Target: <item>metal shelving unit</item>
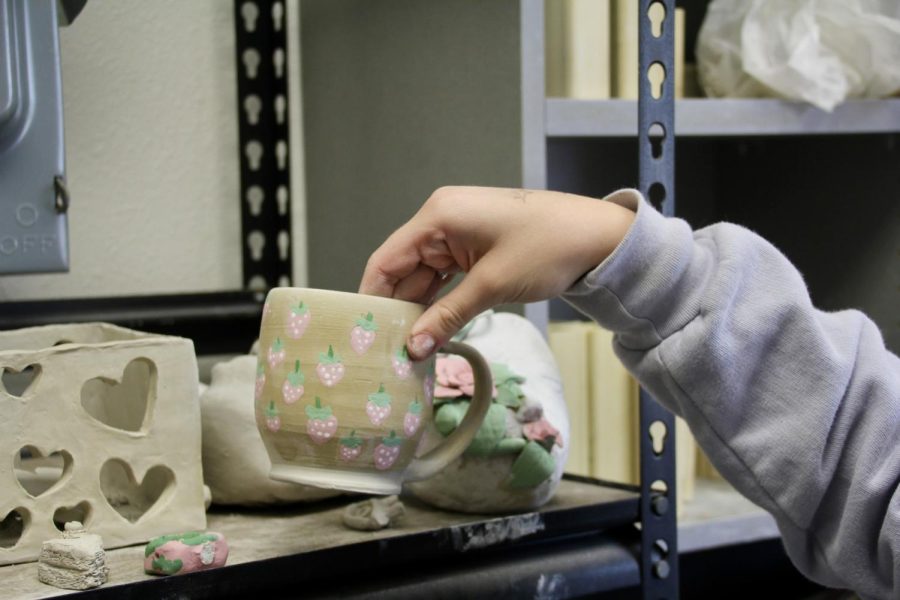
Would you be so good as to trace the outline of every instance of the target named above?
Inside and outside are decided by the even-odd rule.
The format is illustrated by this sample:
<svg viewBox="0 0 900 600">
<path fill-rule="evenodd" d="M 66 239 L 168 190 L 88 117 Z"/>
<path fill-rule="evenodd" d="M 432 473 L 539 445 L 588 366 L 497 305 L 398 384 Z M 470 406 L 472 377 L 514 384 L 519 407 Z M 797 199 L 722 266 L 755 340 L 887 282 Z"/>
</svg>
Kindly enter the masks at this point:
<svg viewBox="0 0 900 600">
<path fill-rule="evenodd" d="M 305 99 L 308 167 L 311 218 L 324 243 L 310 246 L 336 266 L 331 272 L 312 270 L 311 285 L 341 289 L 337 277 L 357 277 L 340 255 L 349 251 L 339 243 L 353 235 L 358 246 L 383 237 L 385 227 L 399 225 L 399 214 L 407 217 L 439 179 L 422 176 L 429 169 L 448 177 L 490 184 L 543 188 L 567 180 L 553 146 L 572 138 L 589 146 L 573 147 L 570 154 L 588 154 L 602 146 L 603 157 L 617 155 L 625 137 L 632 183 L 637 184 L 637 144 L 639 103 L 625 100 L 582 101 L 544 97 L 543 0 L 512 0 L 465 5 L 478 14 L 453 24 L 463 42 L 453 58 L 475 47 L 462 63 L 472 72 L 479 66 L 479 41 L 461 37 L 473 31 L 488 39 L 502 38 L 503 52 L 516 52 L 518 71 L 511 85 L 515 102 L 502 95 L 479 100 L 474 109 L 516 114 L 512 138 L 478 147 L 485 160 L 447 164 L 447 154 L 423 152 L 410 143 L 431 134 L 445 145 L 453 130 L 435 128 L 416 111 L 422 105 L 428 117 L 472 117 L 464 111 L 454 112 L 467 90 L 443 95 L 453 101 L 435 107 L 415 95 L 443 72 L 433 67 L 414 72 L 422 80 L 397 92 L 399 65 L 373 75 L 362 63 L 385 37 L 372 34 L 357 46 L 345 38 L 347 2 L 303 2 L 314 9 L 309 16 L 325 18 L 327 26 L 304 34 L 347 55 L 303 51 L 304 61 L 322 61 L 302 70 L 311 98 Z M 244 52 L 253 45 L 267 57 L 284 45 L 284 29 L 265 22 L 265 33 L 247 30 L 243 1 L 234 4 L 238 39 L 239 105 L 242 188 L 239 198 L 245 237 L 258 230 L 270 241 L 258 261 L 248 243 L 241 248 L 247 289 L 206 295 L 4 303 L 0 329 L 63 321 L 104 320 L 194 338 L 199 353 L 246 351 L 256 332 L 261 307 L 258 292 L 269 285 L 286 282 L 290 266 L 273 242 L 289 224 L 289 210 L 279 209 L 278 196 L 290 173 L 278 164 L 278 143 L 286 139 L 286 116 L 279 118 L 276 98 L 287 91 L 286 73 L 278 77 L 272 60 L 260 61 L 258 78 L 249 78 Z M 460 557 L 456 571 L 433 575 L 432 584 L 454 580 L 462 589 L 485 590 L 489 581 L 499 595 L 511 576 L 530 582 L 542 570 L 556 571 L 578 583 L 566 593 L 588 594 L 643 585 L 644 597 L 675 598 L 678 592 L 678 551 L 675 538 L 673 436 L 668 437 L 668 453 L 658 458 L 644 443 L 645 477 L 667 481 L 669 510 L 660 511 L 660 499 L 647 488 L 623 510 L 623 504 L 595 504 L 579 535 L 543 540 L 542 547 L 523 546 L 515 561 L 496 557 L 476 576 L 471 557 Z M 647 123 L 663 120 L 680 137 L 704 138 L 889 133 L 900 132 L 900 99 L 850 102 L 828 114 L 809 107 L 778 100 L 722 100 L 688 99 L 675 102 L 674 115 L 646 113 L 641 121 L 645 140 Z M 383 0 L 379 3 L 359 2 L 352 27 L 379 34 L 388 31 L 397 37 L 415 35 L 416 18 L 407 23 L 380 22 L 381 12 L 421 11 L 426 3 L 409 5 Z M 667 188 L 665 211 L 674 212 L 674 135 L 667 135 L 666 164 L 643 161 L 642 189 L 661 181 Z M 296 556 L 236 568 L 231 575 L 263 579 L 274 574 L 288 582 L 302 563 Z M 690 551 L 748 539 L 746 533 L 716 535 L 715 524 L 687 523 Z M 541 303 L 524 308 L 527 316 L 540 327 L 548 321 L 549 305 Z M 487 120 L 475 124 L 483 134 L 501 138 L 510 133 L 502 116 L 503 127 Z M 589 180 L 576 192 L 594 194 L 613 188 L 607 180 Z M 328 210 L 341 223 L 361 222 L 359 230 L 321 227 Z M 771 524 L 751 514 L 751 535 L 771 536 Z M 259 19 L 270 19 L 277 0 L 256 0 Z M 414 595 L 427 589 L 414 582 L 396 580 L 393 588 Z M 502 176 L 492 179 L 496 157 L 513 155 Z M 346 118 L 335 98 L 354 103 L 362 114 Z M 443 18 L 458 10 L 433 2 L 426 9 Z M 244 101 L 255 94 L 263 112 L 255 120 Z M 652 420 L 669 418 L 659 412 L 645 412 L 642 432 Z M 368 93 L 355 98 L 343 88 L 359 83 Z M 254 139 L 263 145 L 261 158 L 246 151 Z M 408 59 L 414 69 L 427 61 L 424 51 Z M 410 135 L 385 118 L 409 121 Z M 364 185 L 368 207 L 354 194 Z M 375 204 L 378 212 L 358 214 L 347 208 L 371 209 Z M 254 187 L 264 195 L 257 211 Z M 497 21 L 514 31 L 497 33 Z M 468 138 L 458 146 L 472 154 Z M 632 525 L 641 522 L 644 541 Z M 265 285 L 251 283 L 262 272 Z M 359 129 L 359 140 L 344 134 Z M 393 37 L 387 47 L 403 47 Z M 399 61 L 410 52 L 390 54 Z M 403 152 L 390 154 L 392 142 Z M 665 0 L 670 15 L 675 0 Z M 335 156 L 352 158 L 345 163 L 335 160 Z M 585 162 L 599 164 L 592 154 Z"/>
<path fill-rule="evenodd" d="M 900 99 L 864 100 L 851 100 L 837 107 L 831 114 L 806 104 L 776 99 L 709 99 L 691 98 L 676 100 L 675 125 L 678 137 L 772 136 L 899 133 L 900 129 Z M 632 100 L 578 100 L 549 97 L 546 101 L 546 134 L 551 137 L 581 137 L 602 138 L 635 136 L 637 132 L 637 103 Z"/>
<path fill-rule="evenodd" d="M 674 417 L 654 401 L 645 391 L 641 389 L 640 404 L 641 537 L 636 556 L 639 567 L 641 591 L 643 598 L 676 599 L 679 593 L 675 460 L 675 434 Z M 522 154 L 523 183 L 527 186 L 546 188 L 552 167 L 548 162 L 547 141 L 553 134 L 551 127 L 555 104 L 544 97 L 544 0 L 521 0 Z M 675 211 L 675 133 L 674 78 L 666 77 L 660 98 L 653 98 L 648 77 L 639 76 L 639 101 L 630 103 L 630 135 L 638 134 L 638 165 L 640 190 L 649 198 L 659 200 L 658 206 L 664 214 L 673 215 Z M 653 36 L 648 10 L 655 0 L 641 0 L 639 7 L 639 73 L 647 73 L 653 64 L 662 66 L 668 74 L 674 71 L 674 28 L 663 22 L 660 36 Z M 539 327 L 545 328 L 549 318 L 549 303 L 544 302 L 526 306 L 525 315 Z M 654 450 L 650 433 L 651 425 L 665 426 L 666 437 L 661 449 Z M 658 154 L 651 151 L 651 128 L 662 128 L 665 133 Z M 668 21 L 674 18 L 675 0 L 663 0 Z M 580 125 L 586 130 L 593 126 L 595 114 L 586 114 Z M 599 573 L 605 566 L 597 564 L 596 569 Z M 657 487 L 660 482 L 664 483 L 664 492 Z"/>
</svg>

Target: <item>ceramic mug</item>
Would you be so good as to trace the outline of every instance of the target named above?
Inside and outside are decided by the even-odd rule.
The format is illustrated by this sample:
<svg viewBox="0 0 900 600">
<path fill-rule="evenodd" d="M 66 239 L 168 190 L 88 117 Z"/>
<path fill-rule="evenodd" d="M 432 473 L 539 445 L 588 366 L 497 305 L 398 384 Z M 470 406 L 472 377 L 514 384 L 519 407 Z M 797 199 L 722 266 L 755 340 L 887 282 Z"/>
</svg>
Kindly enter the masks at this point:
<svg viewBox="0 0 900 600">
<path fill-rule="evenodd" d="M 488 364 L 476 350 L 465 344 L 450 341 L 441 351 L 460 355 L 472 364 L 475 382 L 474 398 L 460 427 L 441 444 L 420 458 L 415 456 L 423 432 L 433 419 L 434 359 L 413 363 L 406 353 L 405 342 L 415 321 L 425 311 L 425 306 L 400 300 L 334 291 L 298 288 L 273 288 L 264 303 L 259 342 L 259 360 L 255 390 L 257 426 L 272 463 L 270 478 L 325 488 L 377 494 L 398 494 L 404 482 L 429 478 L 458 457 L 466 449 L 477 432 L 492 401 L 491 373 Z"/>
</svg>

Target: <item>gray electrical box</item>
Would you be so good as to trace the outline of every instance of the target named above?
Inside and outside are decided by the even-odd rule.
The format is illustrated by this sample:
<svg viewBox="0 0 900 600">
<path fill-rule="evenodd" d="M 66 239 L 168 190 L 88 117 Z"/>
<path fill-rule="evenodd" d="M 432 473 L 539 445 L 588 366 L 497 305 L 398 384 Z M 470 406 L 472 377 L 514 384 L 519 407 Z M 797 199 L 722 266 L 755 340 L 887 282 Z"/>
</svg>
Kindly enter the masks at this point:
<svg viewBox="0 0 900 600">
<path fill-rule="evenodd" d="M 68 207 L 68 193 L 65 186 L 63 124 L 58 29 L 56 0 L 0 0 L 0 274 L 67 271 L 69 262 L 66 211 Z"/>
</svg>

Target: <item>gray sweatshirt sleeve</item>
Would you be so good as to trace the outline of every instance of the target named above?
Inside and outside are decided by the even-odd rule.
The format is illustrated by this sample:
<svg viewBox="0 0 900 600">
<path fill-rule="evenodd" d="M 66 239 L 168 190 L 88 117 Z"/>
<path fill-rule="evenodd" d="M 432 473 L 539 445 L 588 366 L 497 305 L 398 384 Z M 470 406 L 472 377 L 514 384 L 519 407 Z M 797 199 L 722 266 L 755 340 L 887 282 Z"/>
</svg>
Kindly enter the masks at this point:
<svg viewBox="0 0 900 600">
<path fill-rule="evenodd" d="M 615 252 L 566 292 L 564 299 L 614 333 L 615 351 L 625 365 L 660 403 L 684 418 L 715 466 L 740 492 L 774 515 L 790 557 L 803 574 L 827 586 L 852 589 L 864 597 L 900 599 L 900 360 L 886 349 L 878 328 L 860 312 L 849 310 L 831 313 L 814 309 L 801 275 L 776 248 L 744 227 L 722 223 L 695 232 L 682 220 L 661 216 L 633 190 L 623 190 L 606 198 L 638 212 L 635 222 Z"/>
</svg>

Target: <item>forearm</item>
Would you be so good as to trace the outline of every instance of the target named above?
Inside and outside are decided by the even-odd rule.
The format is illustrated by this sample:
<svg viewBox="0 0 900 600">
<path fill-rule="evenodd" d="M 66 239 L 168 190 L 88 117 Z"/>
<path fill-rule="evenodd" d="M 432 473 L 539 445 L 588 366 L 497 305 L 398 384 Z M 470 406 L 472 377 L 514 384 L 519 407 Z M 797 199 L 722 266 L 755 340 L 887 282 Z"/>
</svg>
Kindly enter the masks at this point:
<svg viewBox="0 0 900 600">
<path fill-rule="evenodd" d="M 664 218 L 643 203 L 634 224 L 613 254 L 566 293 L 564 298 L 616 333 L 616 352 L 655 398 L 686 419 L 698 440 L 724 475 L 743 493 L 775 515 L 792 558 L 810 576 L 831 585 L 850 587 L 873 597 L 894 597 L 900 588 L 900 496 L 897 491 L 900 462 L 900 361 L 885 349 L 877 328 L 860 313 L 849 311 L 830 314 L 813 309 L 800 274 L 774 247 L 746 229 L 724 223 L 694 233 L 683 221 Z M 610 199 L 637 205 L 637 195 L 623 192 Z"/>
</svg>

